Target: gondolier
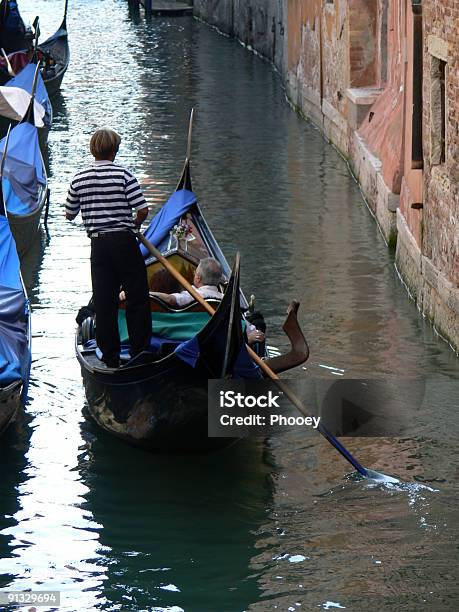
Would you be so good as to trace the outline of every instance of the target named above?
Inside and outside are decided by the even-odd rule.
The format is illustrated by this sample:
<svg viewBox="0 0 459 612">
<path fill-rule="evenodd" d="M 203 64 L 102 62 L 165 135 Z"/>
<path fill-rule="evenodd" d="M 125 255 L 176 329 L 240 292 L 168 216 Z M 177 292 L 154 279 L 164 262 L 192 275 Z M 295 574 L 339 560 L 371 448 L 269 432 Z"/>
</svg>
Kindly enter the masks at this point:
<svg viewBox="0 0 459 612">
<path fill-rule="evenodd" d="M 81 210 L 83 223 L 91 240 L 91 268 L 93 295 L 96 318 L 96 336 L 97 344 L 102 353 L 102 359 L 109 368 L 119 367 L 120 341 L 118 326 L 118 313 L 119 291 L 121 285 L 126 293 L 126 315 L 131 347 L 130 353 L 132 359 L 149 347 L 151 332 L 151 320 L 146 269 L 135 235 L 136 230 L 147 217 L 148 207 L 136 178 L 126 169 L 114 162 L 121 140 L 117 133 L 109 129 L 99 129 L 93 135 L 90 142 L 90 149 L 95 161 L 91 166 L 77 173 L 72 180 L 68 193 L 66 208 L 66 219 L 73 220 Z"/>
</svg>

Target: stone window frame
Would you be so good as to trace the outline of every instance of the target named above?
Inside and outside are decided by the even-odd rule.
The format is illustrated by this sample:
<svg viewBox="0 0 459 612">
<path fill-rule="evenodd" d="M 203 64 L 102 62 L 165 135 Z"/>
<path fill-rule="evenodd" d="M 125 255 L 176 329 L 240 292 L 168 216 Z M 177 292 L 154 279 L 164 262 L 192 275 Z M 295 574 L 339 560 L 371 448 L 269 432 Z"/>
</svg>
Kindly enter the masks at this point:
<svg viewBox="0 0 459 612">
<path fill-rule="evenodd" d="M 442 167 L 446 165 L 448 157 L 448 132 L 447 128 L 448 120 L 448 105 L 447 90 L 449 63 L 449 47 L 448 42 L 436 36 L 428 35 L 427 46 L 429 57 L 430 90 L 429 91 L 429 158 L 431 166 Z M 444 63 L 444 80 L 443 91 L 441 88 L 440 78 L 436 75 Z M 439 136 L 439 120 L 444 122 L 440 132 L 443 132 L 443 137 Z M 440 109 L 443 111 L 438 118 L 438 113 L 435 112 L 438 107 L 438 102 L 440 102 Z"/>
</svg>

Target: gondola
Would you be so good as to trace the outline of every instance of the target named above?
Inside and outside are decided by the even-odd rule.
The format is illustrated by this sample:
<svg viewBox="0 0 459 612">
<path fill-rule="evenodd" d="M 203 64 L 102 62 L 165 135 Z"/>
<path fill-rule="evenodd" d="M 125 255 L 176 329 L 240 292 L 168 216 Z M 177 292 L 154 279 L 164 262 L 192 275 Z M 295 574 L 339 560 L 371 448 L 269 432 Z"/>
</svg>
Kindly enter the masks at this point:
<svg viewBox="0 0 459 612">
<path fill-rule="evenodd" d="M 8 150 L 5 159 L 2 181 L 3 197 L 7 211 L 11 230 L 14 236 L 18 252 L 20 256 L 26 253 L 30 245 L 34 243 L 40 223 L 42 213 L 44 209 L 49 195 L 46 170 L 39 144 L 37 127 L 36 129 L 33 108 L 33 94 L 29 108 L 23 120 L 12 129 L 9 135 Z M 0 146 L 4 147 L 6 136 L 0 142 Z"/>
<path fill-rule="evenodd" d="M 38 103 L 44 112 L 43 116 L 37 126 L 37 132 L 39 145 L 43 156 L 46 156 L 48 135 L 52 123 L 53 115 L 53 109 L 44 83 L 41 75 L 37 68 L 37 64 L 33 63 L 28 63 L 13 77 L 1 88 L 11 88 L 11 90 L 23 90 L 29 94 L 34 94 L 34 98 Z M 19 118 L 15 115 L 21 112 L 13 106 L 8 113 L 4 112 L 3 116 L 0 116 L 0 138 L 4 136 L 10 124 L 18 125 L 24 118 Z M 32 118 L 35 120 L 33 114 Z"/>
<path fill-rule="evenodd" d="M 30 347 L 31 343 L 30 320 L 30 309 L 24 285 L 21 277 L 19 259 L 16 249 L 15 242 L 10 230 L 4 199 L 0 182 L 0 435 L 15 418 L 20 407 L 25 402 L 30 371 Z M 0 146 L 3 152 L 7 143 L 3 142 Z"/>
<path fill-rule="evenodd" d="M 261 371 L 248 355 L 243 334 L 241 310 L 246 310 L 249 306 L 239 287 L 239 260 L 231 269 L 207 224 L 191 187 L 189 153 L 176 190 L 149 225 L 145 235 L 180 273 L 190 281 L 201 258 L 212 257 L 220 261 L 224 272 L 229 278 L 221 301 L 207 300 L 217 310 L 212 319 L 201 305 L 194 302 L 184 308 L 172 308 L 157 297 L 150 296 L 153 330 L 151 359 L 137 365 L 135 359 L 115 369 L 107 368 L 100 358 L 95 339 L 94 318 L 90 315 L 82 321 L 76 332 L 76 353 L 81 369 L 90 414 L 102 428 L 132 444 L 151 450 L 172 451 L 198 451 L 215 449 L 234 441 L 230 438 L 210 438 L 207 434 L 207 391 L 209 379 L 228 377 L 262 379 Z M 291 305 L 284 329 L 291 340 L 292 348 L 288 354 L 270 358 L 265 354 L 268 364 L 277 372 L 287 370 L 304 362 L 310 353 L 296 318 L 298 303 Z M 162 264 L 149 254 L 141 245 L 150 282 Z M 122 347 L 128 336 L 122 302 L 119 311 L 119 325 Z M 178 238 L 174 228 L 184 222 L 190 230 L 186 239 Z"/>
<path fill-rule="evenodd" d="M 57 94 L 60 88 L 70 60 L 70 50 L 68 42 L 68 36 L 66 19 L 67 15 L 68 0 L 65 1 L 64 16 L 61 24 L 56 32 L 43 43 L 38 46 L 38 54 L 40 58 L 41 72 L 49 96 L 52 97 Z"/>
<path fill-rule="evenodd" d="M 6 60 L 0 55 L 0 64 L 2 68 L 0 85 L 12 84 L 12 80 L 18 77 L 27 65 L 39 63 L 43 83 L 49 97 L 55 96 L 59 91 L 70 60 L 70 50 L 68 42 L 67 21 L 66 23 L 68 0 L 65 1 L 63 21 L 57 31 L 41 44 L 37 45 L 37 39 L 39 34 L 38 21 L 34 23 L 36 39 L 34 47 L 20 50 L 5 48 L 12 73 L 7 68 Z M 17 74 L 10 79 L 9 74 Z"/>
</svg>

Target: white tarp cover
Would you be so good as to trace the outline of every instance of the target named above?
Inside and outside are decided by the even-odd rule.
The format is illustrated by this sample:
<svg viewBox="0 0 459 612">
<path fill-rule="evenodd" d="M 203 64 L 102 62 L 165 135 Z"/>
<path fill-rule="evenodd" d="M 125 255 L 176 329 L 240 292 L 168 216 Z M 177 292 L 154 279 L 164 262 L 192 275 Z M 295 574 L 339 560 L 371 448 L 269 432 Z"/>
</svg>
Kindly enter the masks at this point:
<svg viewBox="0 0 459 612">
<path fill-rule="evenodd" d="M 16 121 L 21 121 L 26 113 L 30 103 L 31 95 L 23 89 L 18 87 L 4 86 L 0 86 L 0 115 Z M 43 127 L 44 123 L 43 119 L 45 115 L 45 109 L 36 99 L 34 102 L 34 115 L 36 127 Z"/>
</svg>

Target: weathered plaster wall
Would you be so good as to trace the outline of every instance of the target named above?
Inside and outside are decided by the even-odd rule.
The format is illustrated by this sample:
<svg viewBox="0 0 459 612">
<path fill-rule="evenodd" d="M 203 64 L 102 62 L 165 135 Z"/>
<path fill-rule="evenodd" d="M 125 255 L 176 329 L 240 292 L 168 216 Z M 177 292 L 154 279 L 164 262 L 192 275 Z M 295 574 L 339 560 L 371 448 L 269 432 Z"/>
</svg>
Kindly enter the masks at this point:
<svg viewBox="0 0 459 612">
<path fill-rule="evenodd" d="M 387 81 L 371 108 L 371 112 L 366 117 L 358 131 L 359 135 L 364 139 L 370 150 L 377 154 L 382 163 L 382 173 L 384 181 L 392 192 L 399 194 L 400 192 L 402 174 L 403 128 L 404 72 L 405 66 L 402 47 L 404 38 L 401 9 L 392 1 L 388 8 L 388 44 L 390 51 L 387 70 Z"/>
<path fill-rule="evenodd" d="M 458 62 L 459 6 L 457 0 L 424 0 L 424 66 L 428 59 L 428 35 L 446 41 L 448 58 L 447 75 L 448 100 L 447 153 L 445 164 L 434 167 L 413 165 L 411 155 L 413 91 L 413 37 L 411 0 L 194 0 L 195 15 L 240 40 L 273 62 L 283 78 L 288 97 L 302 114 L 317 124 L 347 159 L 362 188 L 363 193 L 389 243 L 397 243 L 398 266 L 418 304 L 456 348 L 459 349 L 459 196 L 458 191 L 459 169 L 459 67 Z M 428 154 L 431 108 L 424 103 L 424 158 Z M 431 85 L 426 77 L 424 83 L 424 99 L 429 94 Z"/>
<path fill-rule="evenodd" d="M 301 0 L 292 0 L 286 5 L 287 15 L 287 34 L 286 42 L 287 64 L 284 76 L 287 94 L 294 104 L 305 116 L 310 117 L 318 124 L 322 125 L 321 102 L 321 71 L 320 18 L 320 0 L 313 0 L 309 3 L 305 3 Z"/>
<path fill-rule="evenodd" d="M 349 71 L 348 42 L 349 30 L 346 15 L 346 2 L 341 0 L 336 2 L 324 4 L 322 8 L 321 21 L 321 61 L 322 75 L 321 108 L 323 116 L 324 131 L 327 137 L 347 156 L 348 152 L 348 125 L 347 121 L 348 101 L 346 94 Z"/>
<path fill-rule="evenodd" d="M 350 0 L 348 9 L 349 31 L 349 44 L 350 74 L 349 85 L 352 87 L 365 87 L 369 85 L 375 85 L 379 82 L 377 33 L 378 25 L 378 0 Z"/>
</svg>

